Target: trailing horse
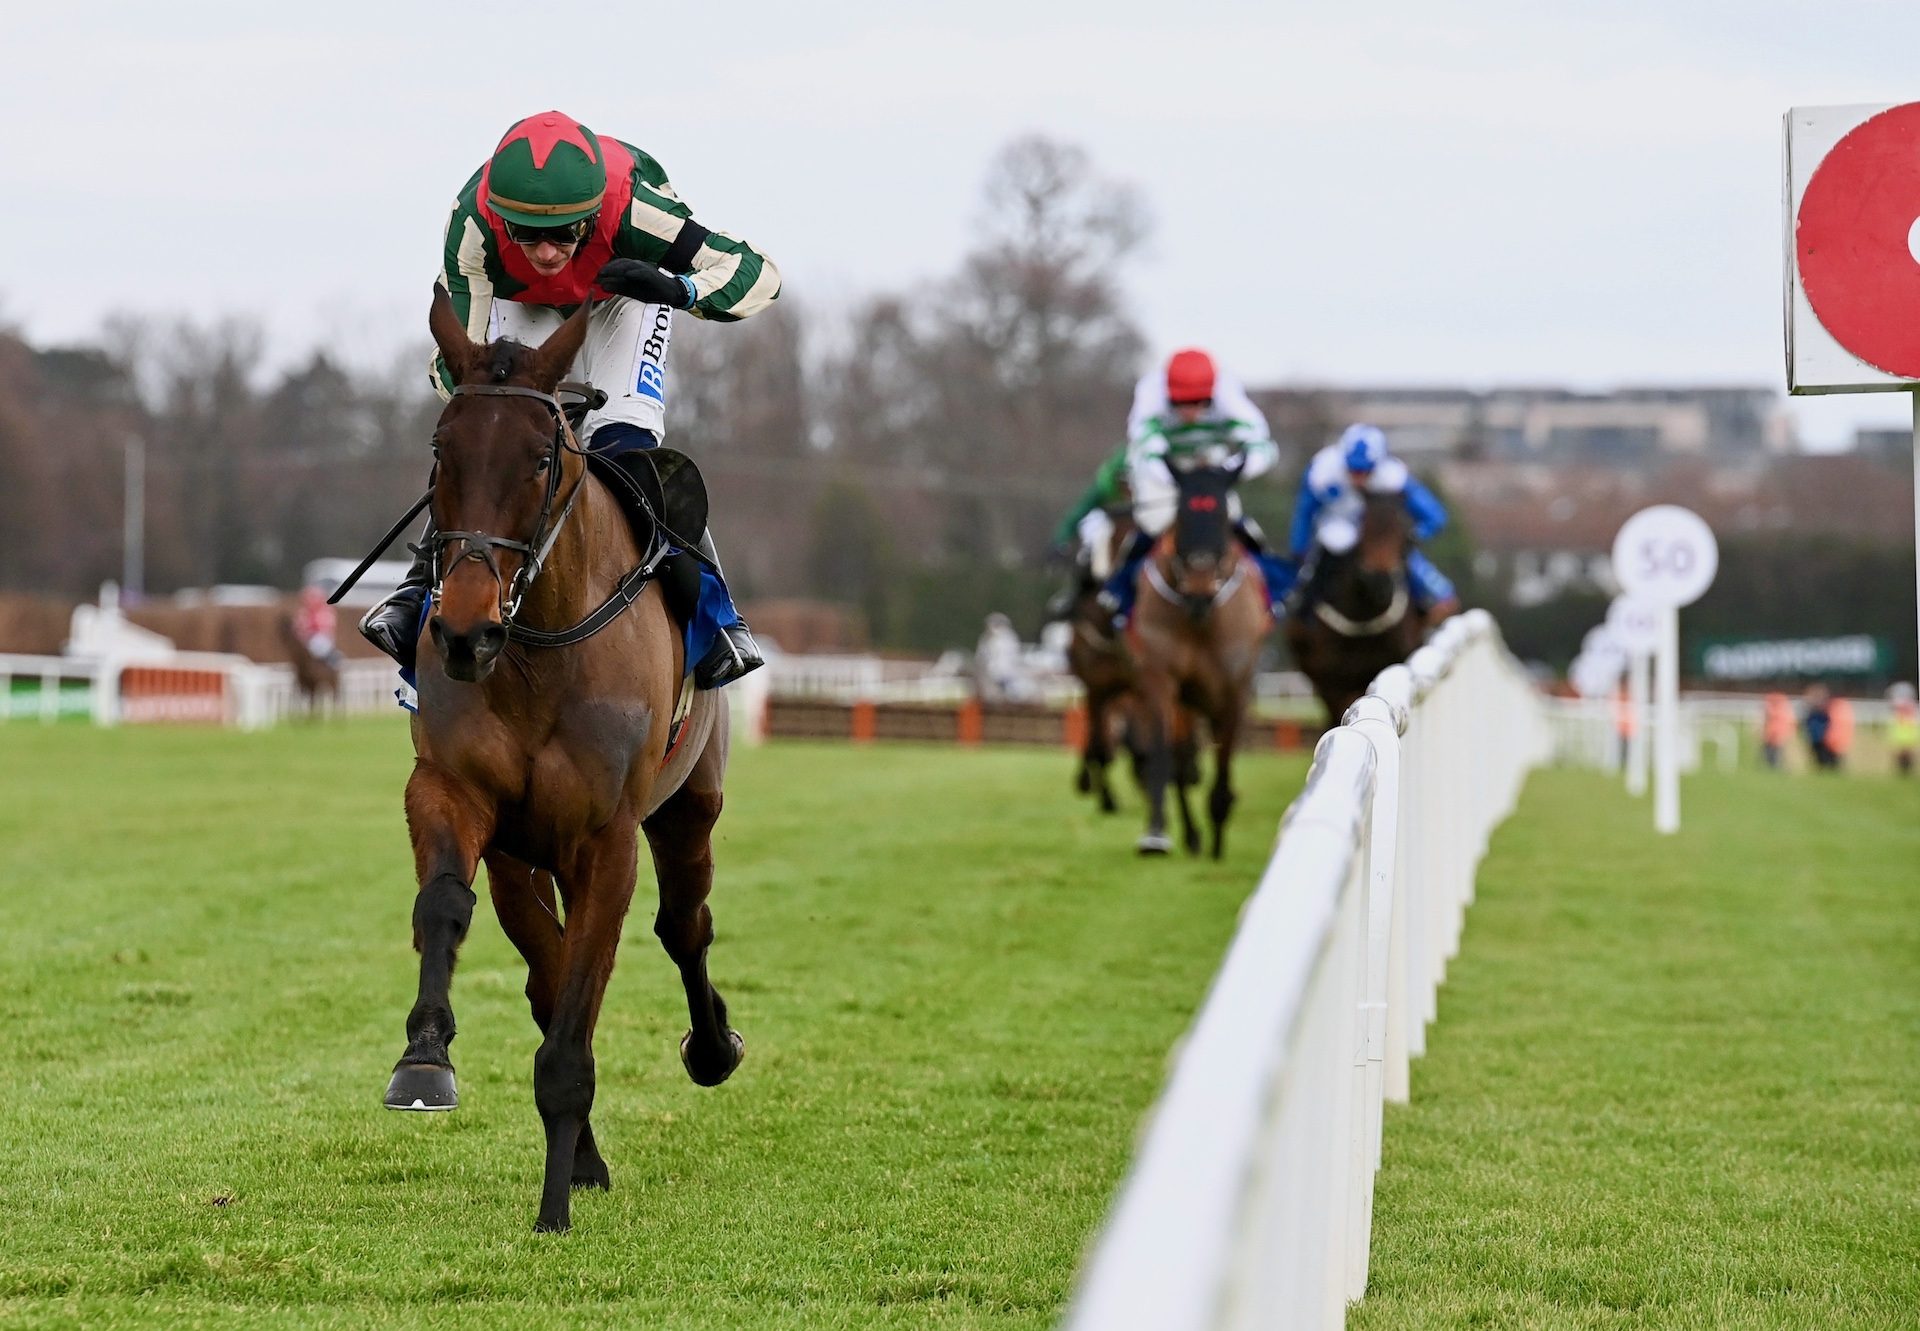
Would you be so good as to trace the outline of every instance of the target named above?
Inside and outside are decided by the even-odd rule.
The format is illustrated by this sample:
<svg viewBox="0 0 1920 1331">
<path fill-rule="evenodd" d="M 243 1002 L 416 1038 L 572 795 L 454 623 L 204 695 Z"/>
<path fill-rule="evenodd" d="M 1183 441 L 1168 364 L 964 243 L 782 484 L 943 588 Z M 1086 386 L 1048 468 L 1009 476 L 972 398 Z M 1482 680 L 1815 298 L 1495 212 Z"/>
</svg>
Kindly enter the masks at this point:
<svg viewBox="0 0 1920 1331">
<path fill-rule="evenodd" d="M 293 616 L 282 616 L 279 621 L 279 631 L 287 650 L 297 692 L 301 699 L 304 713 L 310 719 L 317 719 L 326 715 L 329 710 L 339 712 L 340 672 L 332 662 L 315 654 L 298 630 Z"/>
<path fill-rule="evenodd" d="M 1146 730 L 1148 825 L 1137 846 L 1142 854 L 1164 854 L 1172 848 L 1166 833 L 1165 793 L 1169 783 L 1192 775 L 1190 718 L 1204 720 L 1215 750 L 1214 778 L 1208 801 L 1212 857 L 1222 856 L 1225 825 L 1235 799 L 1231 784 L 1231 759 L 1252 695 L 1261 642 L 1272 623 L 1264 581 L 1253 558 L 1234 536 L 1230 508 L 1241 467 L 1236 463 L 1223 466 L 1199 464 L 1176 468 L 1177 506 L 1171 532 L 1161 538 L 1139 576 L 1147 583 L 1138 596 L 1131 628 Z M 1184 791 L 1180 796 L 1188 852 L 1198 852 L 1198 838 L 1185 811 Z M 1181 757 L 1182 735 L 1187 735 L 1188 756 Z"/>
<path fill-rule="evenodd" d="M 1348 550 L 1336 553 L 1322 548 L 1300 612 L 1288 616 L 1284 636 L 1296 667 L 1307 676 L 1334 726 L 1340 723 L 1348 707 L 1361 696 L 1381 670 L 1404 661 L 1423 641 L 1427 626 L 1413 603 L 1406 566 L 1414 545 L 1411 520 L 1399 495 L 1369 494 L 1366 499 L 1357 537 Z"/>
<path fill-rule="evenodd" d="M 1125 639 L 1115 630 L 1112 612 L 1099 595 L 1105 576 L 1134 528 L 1125 519 L 1110 533 L 1104 549 L 1089 552 L 1090 575 L 1082 578 L 1066 622 L 1072 632 L 1065 653 L 1068 670 L 1082 685 L 1085 693 L 1086 735 L 1074 783 L 1080 793 L 1094 793 L 1103 812 L 1117 811 L 1107 775 L 1117 739 L 1130 751 L 1138 777 L 1144 760 L 1135 735 L 1138 727 L 1134 661 Z"/>
<path fill-rule="evenodd" d="M 659 889 L 654 931 L 682 976 L 691 1023 L 679 1053 L 694 1082 L 716 1086 L 734 1071 L 745 1051 L 707 974 L 712 829 L 720 812 L 728 745 L 727 710 L 717 692 L 687 689 L 684 641 L 657 580 L 666 540 L 658 531 L 640 537 L 609 484 L 590 470 L 553 394 L 588 330 L 585 303 L 541 347 L 470 343 L 444 292 L 436 290 L 429 328 L 457 385 L 434 434 L 438 478 L 432 493 L 435 593 L 418 657 L 419 708 L 411 727 L 417 759 L 404 797 L 419 886 L 413 913 L 414 944 L 420 955 L 419 995 L 406 1021 L 408 1041 L 385 1095 L 391 1109 L 452 1109 L 457 1101 L 449 1049 L 456 1031 L 449 990 L 457 951 L 471 924 L 476 866 L 483 860 L 500 925 L 528 963 L 527 1000 L 544 1038 L 534 1058 L 534 1093 L 547 1144 L 537 1230 L 568 1229 L 572 1187 L 609 1187 L 609 1174 L 589 1120 L 595 1097 L 594 1029 L 635 885 L 640 833 L 645 832 Z M 697 542 L 698 531 L 676 531 L 675 545 Z M 676 700 L 691 705 L 676 721 Z"/>
</svg>

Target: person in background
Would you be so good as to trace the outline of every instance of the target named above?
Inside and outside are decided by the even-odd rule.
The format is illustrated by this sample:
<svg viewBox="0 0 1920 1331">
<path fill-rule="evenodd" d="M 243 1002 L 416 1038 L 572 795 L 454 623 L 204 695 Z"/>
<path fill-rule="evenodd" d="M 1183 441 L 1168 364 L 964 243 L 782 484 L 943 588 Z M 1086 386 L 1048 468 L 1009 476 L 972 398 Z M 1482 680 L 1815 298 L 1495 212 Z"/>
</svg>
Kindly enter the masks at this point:
<svg viewBox="0 0 1920 1331">
<path fill-rule="evenodd" d="M 1903 776 L 1911 776 L 1915 767 L 1916 751 L 1920 749 L 1920 706 L 1916 705 L 1915 691 L 1912 685 L 1901 683 L 1893 686 L 1888 695 L 1891 711 L 1888 729 L 1888 744 L 1892 752 L 1897 773 Z"/>
<path fill-rule="evenodd" d="M 983 632 L 976 646 L 975 663 L 979 695 L 986 701 L 1004 701 L 1016 699 L 1024 692 L 1021 644 L 1008 616 L 998 611 L 987 615 Z"/>
<path fill-rule="evenodd" d="M 1617 688 L 1615 698 L 1615 726 L 1618 743 L 1618 760 L 1622 770 L 1629 764 L 1632 739 L 1635 732 L 1636 719 L 1625 680 Z"/>
<path fill-rule="evenodd" d="M 1855 720 L 1851 701 L 1843 696 L 1832 698 L 1828 705 L 1829 723 L 1827 745 L 1833 756 L 1832 765 L 1835 769 L 1842 768 L 1853 746 L 1855 731 Z"/>
<path fill-rule="evenodd" d="M 1828 691 L 1821 685 L 1811 685 L 1805 693 L 1805 710 L 1802 724 L 1816 767 L 1822 770 L 1831 770 L 1836 766 L 1833 752 L 1829 745 L 1831 726 Z"/>
<path fill-rule="evenodd" d="M 1771 769 L 1780 768 L 1785 748 L 1795 729 L 1792 706 L 1784 693 L 1770 692 L 1764 697 L 1761 730 L 1761 752 L 1766 766 Z"/>
<path fill-rule="evenodd" d="M 294 633 L 304 647 L 315 659 L 337 668 L 343 658 L 336 641 L 337 628 L 336 611 L 327 602 L 326 595 L 317 585 L 307 585 L 301 590 L 299 604 L 294 615 Z"/>
</svg>

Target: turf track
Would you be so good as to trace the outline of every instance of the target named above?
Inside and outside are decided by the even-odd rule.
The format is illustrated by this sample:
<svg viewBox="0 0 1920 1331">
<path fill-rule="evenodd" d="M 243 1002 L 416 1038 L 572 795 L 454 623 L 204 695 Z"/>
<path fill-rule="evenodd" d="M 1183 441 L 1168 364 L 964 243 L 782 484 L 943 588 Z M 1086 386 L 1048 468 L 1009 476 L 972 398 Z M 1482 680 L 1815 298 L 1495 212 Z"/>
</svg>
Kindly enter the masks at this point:
<svg viewBox="0 0 1920 1331">
<path fill-rule="evenodd" d="M 1248 765 L 1241 825 L 1226 866 L 1135 863 L 1132 812 L 1104 824 L 1067 795 L 1061 754 L 787 745 L 741 756 L 723 829 L 715 972 L 751 1045 L 742 1073 L 715 1093 L 690 1086 L 672 1053 L 683 1019 L 677 983 L 642 922 L 632 932 L 601 1029 L 599 1125 L 616 1191 L 578 1198 L 571 1236 L 530 1234 L 540 1159 L 520 965 L 482 908 L 455 988 L 464 1107 L 451 1117 L 387 1115 L 376 1107 L 412 990 L 406 857 L 396 804 L 407 748 L 395 724 L 259 735 L 21 726 L 0 729 L 0 1074 L 0 1325 L 867 1327 L 1051 1326 L 1177 1035 L 1205 984 L 1300 767 L 1282 760 Z M 1542 773 L 1496 842 L 1409 1106 L 1389 1113 L 1371 1293 L 1354 1327 L 1920 1326 L 1920 915 L 1920 789 L 1879 781 L 1706 776 L 1688 784 L 1685 832 L 1657 841 L 1646 812 L 1597 776 Z"/>
<path fill-rule="evenodd" d="M 399 724 L 241 735 L 177 729 L 0 728 L 0 930 L 7 967 L 0 1002 L 0 1325 L 711 1327 L 1051 1326 L 1179 1033 L 1211 972 L 1303 767 L 1297 759 L 1249 762 L 1227 863 L 1139 863 L 1131 853 L 1137 806 L 1106 822 L 1070 793 L 1063 752 L 786 745 L 740 754 L 721 826 L 713 972 L 750 1044 L 747 1064 L 718 1091 L 691 1086 L 674 1053 L 686 1016 L 676 976 L 636 910 L 599 1032 L 596 1123 L 615 1191 L 577 1196 L 570 1236 L 532 1235 L 541 1159 L 522 968 L 483 904 L 454 986 L 462 1108 L 448 1116 L 387 1114 L 379 1101 L 413 993 L 409 865 L 397 798 L 411 755 Z"/>
<path fill-rule="evenodd" d="M 1646 801 L 1630 801 L 1597 773 L 1550 772 L 1534 776 L 1517 815 L 1497 834 L 1424 1058 L 1413 1066 L 1412 1102 L 1386 1115 L 1370 1296 L 1348 1323 L 1351 1328 L 1920 1328 L 1920 783 L 1755 773 L 1688 779 L 1680 834 L 1656 838 Z"/>
</svg>

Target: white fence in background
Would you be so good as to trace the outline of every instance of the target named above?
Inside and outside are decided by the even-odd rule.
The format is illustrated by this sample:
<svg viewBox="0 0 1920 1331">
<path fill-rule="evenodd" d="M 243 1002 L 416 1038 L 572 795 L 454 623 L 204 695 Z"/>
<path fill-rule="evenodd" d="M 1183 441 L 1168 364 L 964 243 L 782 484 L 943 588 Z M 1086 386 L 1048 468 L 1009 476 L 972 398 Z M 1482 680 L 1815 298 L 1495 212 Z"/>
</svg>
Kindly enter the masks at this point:
<svg viewBox="0 0 1920 1331">
<path fill-rule="evenodd" d="M 1625 766 L 1624 739 L 1620 726 L 1620 705 L 1616 699 L 1549 698 L 1544 701 L 1553 739 L 1553 759 L 1557 764 L 1617 771 Z M 1681 699 L 1678 709 L 1678 770 L 1682 773 L 1698 772 L 1710 747 L 1718 770 L 1731 771 L 1738 767 L 1742 734 L 1754 729 L 1745 714 L 1750 712 L 1757 721 L 1759 700 L 1737 704 L 1738 712 L 1714 700 Z M 1652 724 L 1652 707 L 1642 724 Z"/>
<path fill-rule="evenodd" d="M 171 652 L 150 657 L 110 658 L 0 655 L 0 720 L 52 722 L 66 716 L 84 715 L 101 725 L 178 721 L 220 724 L 254 730 L 306 714 L 289 665 L 259 664 L 234 654 Z M 348 660 L 341 668 L 337 712 L 362 714 L 393 709 L 398 676 L 390 662 Z"/>
<path fill-rule="evenodd" d="M 1383 1099 L 1407 1099 L 1409 1057 L 1421 1053 L 1447 963 L 1456 953 L 1477 866 L 1492 831 L 1510 812 L 1528 770 L 1546 759 L 1550 743 L 1540 699 L 1484 611 L 1449 620 L 1407 664 L 1389 669 L 1320 744 L 1305 787 L 1284 818 L 1275 851 L 1147 1125 L 1133 1168 L 1085 1267 L 1066 1325 L 1073 1331 L 1213 1331 L 1221 1329 L 1337 1327 L 1366 1289 L 1374 1176 L 1379 1163 Z"/>
<path fill-rule="evenodd" d="M 959 703 L 975 696 L 978 688 L 966 653 L 950 652 L 937 661 L 903 660 L 868 654 L 783 653 L 770 656 L 764 672 L 772 697 L 842 702 L 909 703 Z M 1078 681 L 1061 670 L 1052 654 L 1029 649 L 1025 681 L 1026 700 L 1060 707 L 1078 702 L 1084 693 Z M 1257 704 L 1311 701 L 1314 695 L 1304 675 L 1294 671 L 1261 672 L 1256 678 L 1255 697 Z"/>
</svg>

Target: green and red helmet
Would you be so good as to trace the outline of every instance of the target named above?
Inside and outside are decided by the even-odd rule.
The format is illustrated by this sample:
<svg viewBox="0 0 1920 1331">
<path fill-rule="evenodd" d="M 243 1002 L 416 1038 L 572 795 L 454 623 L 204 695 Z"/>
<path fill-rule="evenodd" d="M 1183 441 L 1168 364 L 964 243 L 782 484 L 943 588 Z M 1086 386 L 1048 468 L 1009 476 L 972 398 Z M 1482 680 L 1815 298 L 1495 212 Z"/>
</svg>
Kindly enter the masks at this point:
<svg viewBox="0 0 1920 1331">
<path fill-rule="evenodd" d="M 559 111 L 547 111 L 525 118 L 507 130 L 489 162 L 485 204 L 507 222 L 530 227 L 557 227 L 584 219 L 598 211 L 607 187 L 607 169 L 600 142 L 588 128 Z"/>
</svg>

